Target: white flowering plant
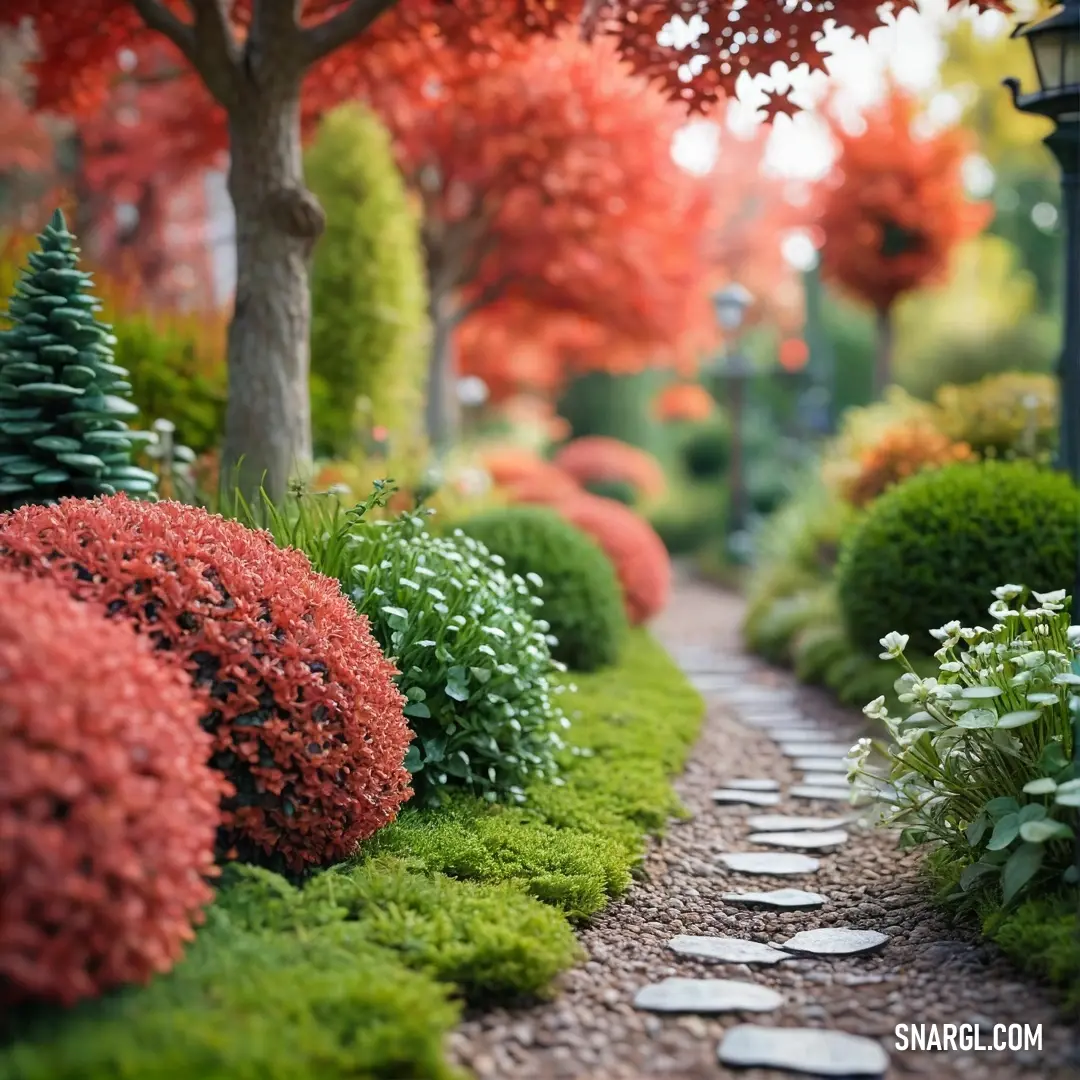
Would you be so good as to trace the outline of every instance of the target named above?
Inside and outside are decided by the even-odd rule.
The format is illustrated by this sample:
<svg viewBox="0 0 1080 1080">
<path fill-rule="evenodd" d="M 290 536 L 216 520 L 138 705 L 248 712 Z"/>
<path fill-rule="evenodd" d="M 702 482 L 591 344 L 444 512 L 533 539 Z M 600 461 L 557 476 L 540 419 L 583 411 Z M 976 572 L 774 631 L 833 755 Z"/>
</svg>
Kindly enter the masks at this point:
<svg viewBox="0 0 1080 1080">
<path fill-rule="evenodd" d="M 345 539 L 347 558 L 340 560 L 337 577 L 359 611 L 368 617 L 374 635 L 401 672 L 396 681 L 409 701 L 404 711 L 417 735 L 404 762 L 412 773 L 417 802 L 437 806 L 448 787 L 463 788 L 490 801 L 524 802 L 526 785 L 538 780 L 557 780 L 556 753 L 565 747 L 560 734 L 570 726 L 557 698 L 569 687 L 555 678 L 567 669 L 552 658 L 548 624 L 540 618 L 539 577 L 505 574 L 502 559 L 459 530 L 451 536 L 434 536 L 424 528 L 424 515 L 410 514 L 389 522 L 356 523 Z"/>
<path fill-rule="evenodd" d="M 1080 728 L 1080 626 L 1071 626 L 1065 590 L 1038 594 L 1016 584 L 998 587 L 988 610 L 993 626 L 965 627 L 955 621 L 930 632 L 939 643 L 937 677 L 919 678 L 905 655 L 909 636 L 894 632 L 881 639 L 882 658 L 898 661 L 906 670 L 894 686 L 909 715 L 892 717 L 879 696 L 862 711 L 885 725 L 890 741 L 875 744 L 863 739 L 853 751 L 849 776 L 859 789 L 872 792 L 890 807 L 887 823 L 902 826 L 901 842 L 906 846 L 934 843 L 945 846 L 963 868 L 959 886 L 966 892 L 997 879 L 1007 905 L 1038 883 L 1078 882 L 1074 849 L 1080 803 L 1080 772 L 1074 759 Z M 876 747 L 891 763 L 887 778 L 881 778 L 867 764 Z"/>
</svg>

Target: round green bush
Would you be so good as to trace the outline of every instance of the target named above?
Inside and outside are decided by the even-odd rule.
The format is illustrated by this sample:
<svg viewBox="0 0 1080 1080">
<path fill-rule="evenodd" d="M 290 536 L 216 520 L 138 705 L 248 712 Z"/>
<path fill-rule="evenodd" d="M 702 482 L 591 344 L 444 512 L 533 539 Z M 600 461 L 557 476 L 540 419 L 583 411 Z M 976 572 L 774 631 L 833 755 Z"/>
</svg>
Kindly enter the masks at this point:
<svg viewBox="0 0 1080 1080">
<path fill-rule="evenodd" d="M 352 449 L 357 402 L 366 398 L 367 421 L 388 429 L 398 451 L 410 447 L 420 434 L 429 341 L 426 276 L 419 225 L 404 182 L 396 166 L 389 134 L 374 115 L 351 103 L 326 115 L 304 161 L 308 183 L 326 211 L 326 230 L 315 249 L 312 267 L 311 389 L 314 438 L 319 455 L 344 458 Z"/>
<path fill-rule="evenodd" d="M 526 785 L 556 777 L 556 753 L 564 747 L 559 734 L 570 725 L 557 700 L 564 687 L 555 678 L 566 667 L 552 658 L 547 640 L 550 627 L 535 610 L 543 603 L 523 576 L 508 574 L 481 543 L 456 529 L 452 536 L 433 536 L 425 529 L 423 517 L 406 515 L 394 521 L 357 524 L 348 537 L 349 565 L 338 578 L 359 611 L 368 617 L 373 635 L 401 673 L 395 681 L 408 700 L 404 713 L 416 735 L 404 762 L 412 775 L 416 801 L 423 805 L 440 805 L 447 787 L 463 788 L 489 801 L 524 802 Z"/>
<path fill-rule="evenodd" d="M 506 573 L 522 575 L 534 572 L 542 581 L 535 593 L 544 601 L 540 612 L 558 643 L 551 647 L 554 656 L 575 671 L 592 671 L 615 662 L 628 626 L 618 579 L 609 559 L 595 542 L 548 508 L 523 506 L 489 511 L 462 523 L 461 529 L 504 560 Z"/>
<path fill-rule="evenodd" d="M 725 425 L 715 422 L 703 425 L 697 425 L 686 436 L 681 445 L 681 455 L 687 473 L 691 478 L 701 480 L 713 479 L 719 477 L 727 467 L 730 455 L 730 435 Z"/>
<path fill-rule="evenodd" d="M 988 610 L 994 588 L 1010 581 L 1036 590 L 1073 589 L 1080 538 L 1080 494 L 1068 476 L 1023 461 L 960 464 L 919 474 L 876 499 L 844 544 L 838 566 L 838 591 L 847 631 L 855 646 L 877 652 L 879 639 L 892 630 L 910 635 L 913 648 L 927 654 L 938 646 L 928 632 L 956 618 L 965 626 L 990 625 Z"/>
</svg>

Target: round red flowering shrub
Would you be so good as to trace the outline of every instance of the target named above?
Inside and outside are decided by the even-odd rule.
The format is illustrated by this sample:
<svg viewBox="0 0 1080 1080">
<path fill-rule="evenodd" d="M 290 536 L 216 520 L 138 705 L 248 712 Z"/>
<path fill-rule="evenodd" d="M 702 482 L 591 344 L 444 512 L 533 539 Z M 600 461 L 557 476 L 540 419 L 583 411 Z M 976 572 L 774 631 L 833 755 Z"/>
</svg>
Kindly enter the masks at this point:
<svg viewBox="0 0 1080 1080">
<path fill-rule="evenodd" d="M 204 880 L 214 872 L 214 844 L 226 782 L 207 765 L 211 739 L 199 726 L 200 705 L 183 673 L 161 663 L 128 624 L 109 622 L 98 605 L 79 604 L 55 584 L 3 570 L 0 574 L 0 889 L 0 1001 L 47 1000 L 67 1004 L 169 969 L 180 955 L 213 892 Z"/>
<path fill-rule="evenodd" d="M 585 436 L 568 443 L 559 450 L 554 459 L 556 465 L 584 487 L 594 484 L 626 484 L 644 498 L 654 498 L 662 495 L 666 489 L 666 480 L 662 467 L 655 457 L 646 451 L 607 436 Z"/>
<path fill-rule="evenodd" d="M 647 521 L 625 505 L 615 500 L 589 495 L 557 502 L 554 508 L 565 518 L 595 540 L 612 562 L 623 591 L 627 613 L 632 623 L 640 624 L 658 614 L 666 605 L 670 589 L 672 572 L 670 557 L 662 540 Z"/>
<path fill-rule="evenodd" d="M 396 672 L 335 580 L 315 572 L 302 552 L 277 548 L 269 534 L 176 502 L 142 503 L 119 495 L 95 500 L 69 499 L 54 507 L 26 506 L 0 518 L 0 564 L 59 580 L 76 598 L 98 602 L 152 638 L 158 650 L 184 666 L 203 700 L 202 726 L 213 735 L 211 764 L 225 774 L 237 791 L 224 801 L 217 856 L 245 860 L 293 875 L 350 856 L 358 842 L 392 820 L 411 792 L 403 760 L 411 735 L 403 715 L 404 700 L 391 681 Z"/>
</svg>

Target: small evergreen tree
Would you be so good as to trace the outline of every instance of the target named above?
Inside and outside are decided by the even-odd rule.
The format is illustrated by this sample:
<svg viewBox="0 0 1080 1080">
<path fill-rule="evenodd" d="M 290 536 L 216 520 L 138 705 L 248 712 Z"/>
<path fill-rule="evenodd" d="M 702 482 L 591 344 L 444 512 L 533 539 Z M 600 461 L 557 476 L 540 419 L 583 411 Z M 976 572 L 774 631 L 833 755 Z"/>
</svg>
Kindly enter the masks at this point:
<svg viewBox="0 0 1080 1080">
<path fill-rule="evenodd" d="M 129 430 L 126 421 L 138 415 L 125 369 L 114 364 L 111 328 L 95 319 L 100 303 L 85 291 L 92 275 L 77 269 L 79 251 L 59 209 L 38 239 L 41 250 L 30 253 L 6 312 L 12 328 L 0 332 L 0 511 L 31 502 L 49 504 L 64 496 L 92 496 L 125 491 L 136 496 L 155 492 L 157 475 L 132 464 L 132 446 L 153 436 Z"/>
</svg>

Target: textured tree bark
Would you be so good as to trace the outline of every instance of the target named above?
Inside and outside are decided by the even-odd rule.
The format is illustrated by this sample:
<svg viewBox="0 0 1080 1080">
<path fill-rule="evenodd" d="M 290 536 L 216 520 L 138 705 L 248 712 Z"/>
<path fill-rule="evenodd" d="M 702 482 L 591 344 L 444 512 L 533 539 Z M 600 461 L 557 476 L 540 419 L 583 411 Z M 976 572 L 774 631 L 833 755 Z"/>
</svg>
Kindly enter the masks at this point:
<svg viewBox="0 0 1080 1080">
<path fill-rule="evenodd" d="M 892 380 L 892 362 L 894 347 L 894 328 L 891 315 L 891 308 L 878 308 L 876 320 L 877 334 L 877 344 L 874 367 L 873 387 L 875 399 L 880 399 Z"/>
<path fill-rule="evenodd" d="M 260 485 L 275 500 L 285 493 L 292 478 L 309 470 L 312 452 L 308 377 L 310 317 L 309 265 L 312 249 L 326 222 L 322 210 L 303 182 L 300 130 L 299 79 L 286 88 L 249 85 L 230 110 L 231 161 L 228 184 L 236 215 L 237 278 L 235 308 L 228 336 L 228 399 L 221 473 L 227 484 L 235 483 L 247 495 L 257 494 Z"/>
<path fill-rule="evenodd" d="M 430 304 L 430 315 L 432 331 L 426 410 L 426 425 L 428 438 L 433 449 L 440 453 L 449 448 L 453 443 L 458 431 L 458 404 L 456 394 L 453 349 L 453 335 L 454 319 L 449 298 L 433 294 Z"/>
</svg>

